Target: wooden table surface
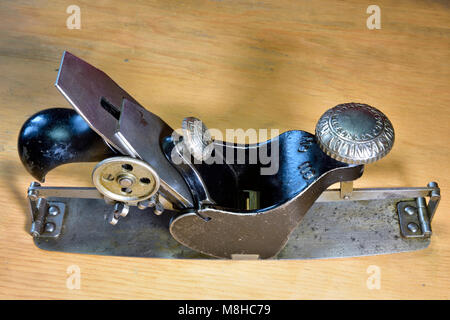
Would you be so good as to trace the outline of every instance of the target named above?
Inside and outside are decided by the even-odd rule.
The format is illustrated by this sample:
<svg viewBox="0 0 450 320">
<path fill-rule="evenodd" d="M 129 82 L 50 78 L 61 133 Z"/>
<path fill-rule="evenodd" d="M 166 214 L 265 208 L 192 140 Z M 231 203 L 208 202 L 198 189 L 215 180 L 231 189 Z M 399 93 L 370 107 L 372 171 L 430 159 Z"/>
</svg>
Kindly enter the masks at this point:
<svg viewBox="0 0 450 320">
<path fill-rule="evenodd" d="M 0 1 L 0 208 L 0 298 L 33 298 L 196 299 L 219 298 L 280 299 L 345 298 L 423 299 L 450 298 L 450 181 L 449 177 L 450 91 L 449 80 L 450 40 L 450 10 L 448 1 L 375 1 L 381 10 L 381 30 L 369 30 L 366 25 L 368 1 L 267 1 L 251 0 L 179 1 L 25 1 Z M 105 71 L 144 106 L 178 129 L 185 116 L 197 116 L 213 129 L 239 128 L 300 129 L 313 132 L 317 120 L 326 109 L 343 102 L 364 102 L 381 109 L 393 122 L 396 132 L 395 147 L 385 159 L 367 166 L 363 177 L 355 183 L 356 187 L 380 187 L 423 186 L 434 180 L 440 184 L 443 198 L 433 221 L 433 235 L 430 247 L 422 251 L 380 256 L 323 260 L 285 261 L 195 261 L 95 256 L 48 252 L 36 248 L 26 229 L 29 220 L 25 193 L 32 178 L 22 167 L 17 154 L 17 136 L 23 122 L 34 113 L 47 107 L 70 107 L 53 86 L 63 50 L 70 51 Z M 94 164 L 76 164 L 57 168 L 47 176 L 46 186 L 91 186 L 90 173 Z M 66 28 L 67 6 L 77 4 L 81 10 L 81 29 Z M 71 290 L 66 287 L 67 267 L 77 265 L 81 272 L 81 288 Z M 381 273 L 381 289 L 367 288 L 368 268 L 372 265 L 378 266 Z"/>
</svg>

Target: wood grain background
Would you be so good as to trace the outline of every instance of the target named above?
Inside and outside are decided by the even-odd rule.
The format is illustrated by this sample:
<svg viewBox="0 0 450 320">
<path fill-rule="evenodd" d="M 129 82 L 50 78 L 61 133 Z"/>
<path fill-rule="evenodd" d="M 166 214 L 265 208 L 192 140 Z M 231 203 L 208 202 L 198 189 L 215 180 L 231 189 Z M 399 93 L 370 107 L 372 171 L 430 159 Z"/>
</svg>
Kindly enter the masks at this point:
<svg viewBox="0 0 450 320">
<path fill-rule="evenodd" d="M 202 299 L 211 298 L 290 299 L 307 298 L 387 298 L 450 298 L 450 277 L 449 161 L 450 105 L 449 67 L 450 53 L 450 10 L 448 1 L 310 1 L 226 0 L 204 1 L 20 1 L 0 1 L 0 298 L 115 298 L 153 298 Z M 281 130 L 300 129 L 313 132 L 317 120 L 326 109 L 343 102 L 364 102 L 381 109 L 393 122 L 396 132 L 394 150 L 384 159 L 367 167 L 363 178 L 355 183 L 357 187 L 380 186 L 423 186 L 434 179 L 440 183 L 443 198 L 433 223 L 433 241 L 428 249 L 413 253 L 345 259 L 299 261 L 195 261 L 109 257 L 45 252 L 36 248 L 26 230 L 28 218 L 25 193 L 32 178 L 24 170 L 17 156 L 16 140 L 21 125 L 30 115 L 46 107 L 70 107 L 53 86 L 63 49 L 70 51 L 106 72 L 147 108 L 178 129 L 183 118 L 191 115 L 200 118 L 211 128 L 272 128 Z M 60 167 L 47 176 L 47 185 L 89 186 L 92 163 Z M 81 9 L 81 30 L 66 29 L 66 7 L 76 3 Z M 67 267 L 76 264 L 81 268 L 81 290 L 70 290 L 66 288 Z M 366 9 L 372 3 L 381 7 L 381 30 L 368 30 Z M 369 290 L 366 285 L 367 269 L 371 264 L 381 267 L 381 290 Z"/>
</svg>

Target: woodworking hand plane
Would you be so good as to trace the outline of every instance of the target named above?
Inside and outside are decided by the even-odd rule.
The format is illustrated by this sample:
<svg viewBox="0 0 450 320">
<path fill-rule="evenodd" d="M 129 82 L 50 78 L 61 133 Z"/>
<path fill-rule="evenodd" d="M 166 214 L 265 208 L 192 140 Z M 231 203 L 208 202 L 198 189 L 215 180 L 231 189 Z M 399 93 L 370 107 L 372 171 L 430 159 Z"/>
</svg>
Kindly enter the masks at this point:
<svg viewBox="0 0 450 320">
<path fill-rule="evenodd" d="M 430 242 L 432 220 L 440 199 L 438 183 L 430 182 L 426 187 L 353 189 L 353 181 L 362 176 L 365 165 L 378 160 L 387 155 L 394 143 L 394 129 L 387 117 L 376 108 L 360 103 L 340 104 L 326 111 L 319 120 L 314 134 L 298 130 L 289 131 L 253 144 L 220 141 L 199 119 L 188 117 L 182 121 L 181 130 L 174 130 L 158 116 L 148 111 L 103 72 L 70 53 L 64 52 L 55 85 L 74 109 L 54 108 L 41 111 L 32 116 L 24 123 L 18 138 L 18 150 L 20 158 L 27 171 L 39 182 L 32 182 L 28 190 L 31 219 L 31 234 L 37 247 L 46 250 L 107 255 L 168 258 L 295 259 L 345 257 L 403 252 L 426 248 Z M 91 187 L 54 187 L 42 185 L 48 172 L 60 165 L 78 162 L 94 162 Z M 329 189 L 334 183 L 340 183 L 340 189 Z"/>
</svg>

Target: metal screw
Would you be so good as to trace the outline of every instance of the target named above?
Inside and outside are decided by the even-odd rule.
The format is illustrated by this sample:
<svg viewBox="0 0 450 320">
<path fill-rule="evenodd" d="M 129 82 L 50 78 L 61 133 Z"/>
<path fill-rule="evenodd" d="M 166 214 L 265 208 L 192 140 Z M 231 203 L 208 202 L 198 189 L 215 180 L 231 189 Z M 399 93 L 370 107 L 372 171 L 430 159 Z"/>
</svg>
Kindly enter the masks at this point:
<svg viewBox="0 0 450 320">
<path fill-rule="evenodd" d="M 412 233 L 416 233 L 419 229 L 417 224 L 413 223 L 409 223 L 407 226 L 410 232 L 411 231 Z"/>
<path fill-rule="evenodd" d="M 127 188 L 133 185 L 133 180 L 127 177 L 126 177 L 119 179 L 119 184 L 123 187 Z"/>
<path fill-rule="evenodd" d="M 124 217 L 128 214 L 129 210 L 129 206 L 123 203 L 119 202 L 114 205 L 114 213 L 119 215 L 123 217 Z"/>
<path fill-rule="evenodd" d="M 157 215 L 161 215 L 164 211 L 164 206 L 159 202 L 158 202 L 155 207 L 154 209 L 154 213 Z"/>
<path fill-rule="evenodd" d="M 149 207 L 150 203 L 150 201 L 148 200 L 144 200 L 139 202 L 138 202 L 137 206 L 140 210 L 144 210 Z"/>
<path fill-rule="evenodd" d="M 428 187 L 433 188 L 435 188 L 439 185 L 435 182 L 430 182 L 429 184 L 428 182 Z"/>
<path fill-rule="evenodd" d="M 117 224 L 120 217 L 125 217 L 128 215 L 129 211 L 129 205 L 120 202 L 116 202 L 114 206 L 114 209 L 110 216 L 109 221 L 110 224 L 115 225 Z"/>
<path fill-rule="evenodd" d="M 32 222 L 31 229 L 31 231 L 30 232 L 33 237 L 39 237 L 40 235 L 40 234 L 36 229 L 36 222 Z"/>
<path fill-rule="evenodd" d="M 112 225 L 116 225 L 118 221 L 119 216 L 117 215 L 113 212 L 113 214 L 112 212 L 110 216 L 109 223 Z"/>
<path fill-rule="evenodd" d="M 51 223 L 46 223 L 45 226 L 45 232 L 52 233 L 55 229 L 55 224 Z"/>
<path fill-rule="evenodd" d="M 35 201 L 37 200 L 39 196 L 38 191 L 33 189 L 34 188 L 42 186 L 37 182 L 32 182 L 30 185 L 28 193 L 28 198 L 29 196 L 30 200 Z"/>
<path fill-rule="evenodd" d="M 36 190 L 29 190 L 28 193 L 28 197 L 31 199 L 29 200 L 36 201 L 38 198 L 38 194 Z"/>
<path fill-rule="evenodd" d="M 147 200 L 149 201 L 149 203 L 148 207 L 154 207 L 158 202 L 159 204 L 159 196 L 157 192 L 156 194 L 149 198 L 151 199 Z"/>
<path fill-rule="evenodd" d="M 404 209 L 405 212 L 410 216 L 416 215 L 417 213 L 417 208 L 416 208 L 412 206 L 406 206 Z"/>
<path fill-rule="evenodd" d="M 59 208 L 56 206 L 50 206 L 48 210 L 48 214 L 52 216 L 55 216 L 59 214 L 60 212 Z"/>
</svg>

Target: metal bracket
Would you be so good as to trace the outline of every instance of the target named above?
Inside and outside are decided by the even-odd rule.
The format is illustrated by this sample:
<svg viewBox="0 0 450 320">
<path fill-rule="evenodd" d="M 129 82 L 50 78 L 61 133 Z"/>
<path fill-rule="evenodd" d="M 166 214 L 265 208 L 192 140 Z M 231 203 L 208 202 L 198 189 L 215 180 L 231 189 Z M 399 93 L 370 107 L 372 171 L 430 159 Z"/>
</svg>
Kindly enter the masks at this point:
<svg viewBox="0 0 450 320">
<path fill-rule="evenodd" d="M 47 201 L 45 198 L 39 198 L 35 201 L 30 198 L 29 199 L 30 210 L 32 215 L 32 221 L 30 233 L 33 237 L 48 238 L 57 238 L 60 234 L 62 229 L 65 212 L 66 211 L 65 204 L 62 202 Z"/>
<path fill-rule="evenodd" d="M 421 238 L 430 237 L 432 233 L 430 221 L 428 212 L 425 200 L 422 196 L 413 201 L 406 201 L 398 203 L 397 208 L 399 219 L 401 235 L 406 238 Z"/>
<path fill-rule="evenodd" d="M 432 236 L 431 222 L 440 200 L 440 190 L 436 182 L 429 182 L 428 187 L 432 189 L 429 194 L 430 199 L 427 204 L 424 196 L 415 198 L 415 200 L 398 202 L 397 206 L 397 211 L 399 219 L 401 235 L 406 238 L 426 238 Z"/>
</svg>

